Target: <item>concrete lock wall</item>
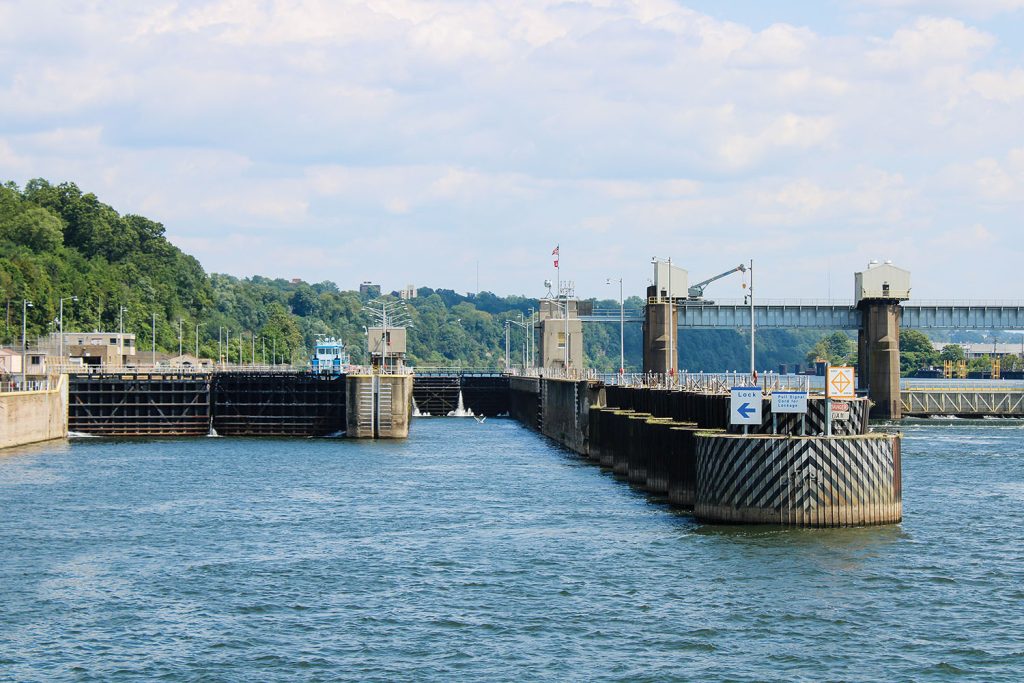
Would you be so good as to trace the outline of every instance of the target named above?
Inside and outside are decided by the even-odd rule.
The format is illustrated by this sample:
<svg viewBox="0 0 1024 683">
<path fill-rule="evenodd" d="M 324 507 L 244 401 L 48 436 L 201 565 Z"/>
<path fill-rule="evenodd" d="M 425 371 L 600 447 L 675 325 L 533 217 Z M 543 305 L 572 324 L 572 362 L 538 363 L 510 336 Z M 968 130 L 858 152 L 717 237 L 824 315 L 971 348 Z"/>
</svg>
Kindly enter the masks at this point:
<svg viewBox="0 0 1024 683">
<path fill-rule="evenodd" d="M 57 381 L 56 387 L 48 390 L 0 393 L 0 448 L 5 448 L 67 437 L 68 429 L 68 388 L 67 377 L 62 375 Z"/>
<path fill-rule="evenodd" d="M 509 416 L 531 429 L 539 430 L 541 417 L 540 412 L 540 379 L 531 377 L 509 377 Z"/>
<path fill-rule="evenodd" d="M 555 379 L 541 379 L 540 384 L 540 410 L 541 420 L 540 429 L 543 434 L 576 452 L 585 455 L 589 454 L 589 412 L 592 407 L 601 407 L 605 399 L 603 386 L 596 382 Z"/>
<path fill-rule="evenodd" d="M 902 520 L 900 435 L 876 434 L 826 438 L 816 437 L 757 436 L 697 434 L 695 515 L 700 521 L 734 523 L 766 523 L 790 526 L 836 527 L 896 523 Z"/>
</svg>

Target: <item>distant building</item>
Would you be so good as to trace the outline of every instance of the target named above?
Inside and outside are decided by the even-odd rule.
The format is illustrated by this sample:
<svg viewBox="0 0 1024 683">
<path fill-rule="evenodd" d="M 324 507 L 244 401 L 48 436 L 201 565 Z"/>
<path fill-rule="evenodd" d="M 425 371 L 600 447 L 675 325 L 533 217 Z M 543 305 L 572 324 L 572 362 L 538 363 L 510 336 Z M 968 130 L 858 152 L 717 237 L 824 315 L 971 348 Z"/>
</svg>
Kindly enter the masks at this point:
<svg viewBox="0 0 1024 683">
<path fill-rule="evenodd" d="M 415 299 L 417 295 L 416 288 L 411 284 L 404 287 L 399 293 L 399 297 L 404 300 Z"/>
<path fill-rule="evenodd" d="M 299 278 L 295 277 L 297 278 L 292 278 L 290 281 L 291 284 L 300 284 L 303 282 L 302 278 Z"/>
<path fill-rule="evenodd" d="M 975 342 L 971 343 L 937 342 L 932 342 L 934 350 L 940 351 L 946 346 L 958 346 L 963 349 L 966 358 L 970 359 L 990 357 L 1024 356 L 1024 343 L 1020 342 L 1012 343 Z"/>
<path fill-rule="evenodd" d="M 53 358 L 59 358 L 62 345 L 66 363 L 93 366 L 118 367 L 133 365 L 136 354 L 136 335 L 132 333 L 106 332 L 64 332 L 63 337 L 63 346 L 60 333 L 54 333 L 40 340 L 40 347 L 45 349 Z"/>
<path fill-rule="evenodd" d="M 21 362 L 22 358 L 20 350 L 16 350 L 9 348 L 0 348 L 0 375 L 9 375 L 20 374 L 21 370 Z"/>
<path fill-rule="evenodd" d="M 360 284 L 359 291 L 361 295 L 380 296 L 381 292 L 381 287 L 378 283 L 377 285 L 367 281 Z"/>
</svg>

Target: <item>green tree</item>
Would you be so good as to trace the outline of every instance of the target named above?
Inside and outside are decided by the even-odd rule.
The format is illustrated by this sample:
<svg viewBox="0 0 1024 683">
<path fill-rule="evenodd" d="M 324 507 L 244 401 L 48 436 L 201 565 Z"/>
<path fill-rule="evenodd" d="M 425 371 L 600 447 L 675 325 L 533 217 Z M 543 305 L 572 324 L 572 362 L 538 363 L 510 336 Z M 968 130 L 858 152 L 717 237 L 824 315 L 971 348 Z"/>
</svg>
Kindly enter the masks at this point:
<svg viewBox="0 0 1024 683">
<path fill-rule="evenodd" d="M 966 356 L 963 347 L 957 344 L 948 344 L 943 347 L 939 355 L 939 360 L 944 361 L 950 361 L 955 362 L 965 360 Z"/>
<path fill-rule="evenodd" d="M 906 376 L 911 375 L 919 370 L 935 366 L 940 361 L 940 353 L 934 347 L 930 339 L 919 330 L 903 329 L 900 333 L 900 343 L 901 375 Z"/>
<path fill-rule="evenodd" d="M 841 331 L 837 331 L 819 340 L 806 355 L 807 363 L 813 363 L 820 359 L 828 361 L 832 365 L 845 365 L 853 362 L 856 350 L 854 343 L 850 337 Z"/>
</svg>

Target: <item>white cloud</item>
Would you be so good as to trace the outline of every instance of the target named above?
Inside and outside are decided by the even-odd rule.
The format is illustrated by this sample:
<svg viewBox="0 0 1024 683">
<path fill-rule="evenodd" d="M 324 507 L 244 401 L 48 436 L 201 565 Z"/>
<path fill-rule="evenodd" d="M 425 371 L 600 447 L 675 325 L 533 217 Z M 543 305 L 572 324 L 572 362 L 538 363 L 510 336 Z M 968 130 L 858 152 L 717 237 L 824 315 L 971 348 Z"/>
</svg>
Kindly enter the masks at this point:
<svg viewBox="0 0 1024 683">
<path fill-rule="evenodd" d="M 897 30 L 889 40 L 879 41 L 878 47 L 868 54 L 870 61 L 885 69 L 927 68 L 943 64 L 971 62 L 992 47 L 996 41 L 992 36 L 954 19 L 925 17 L 917 20 L 913 26 Z"/>
<path fill-rule="evenodd" d="M 516 254 L 527 263 L 497 256 L 490 271 L 498 291 L 524 291 L 548 265 L 540 245 L 561 241 L 579 286 L 599 285 L 613 266 L 641 287 L 652 244 L 706 266 L 763 254 L 766 280 L 786 293 L 810 289 L 812 265 L 771 271 L 808 246 L 858 259 L 885 241 L 892 257 L 909 264 L 931 236 L 980 224 L 998 242 L 1015 229 L 1023 187 L 1019 144 L 1023 138 L 1024 63 L 991 27 L 972 26 L 965 3 L 874 2 L 875 22 L 844 24 L 840 17 L 827 30 L 777 21 L 758 30 L 735 9 L 727 22 L 665 0 L 493 0 L 486 3 L 398 0 L 312 0 L 167 2 L 35 3 L 26 1 L 0 4 L 0 122 L 0 178 L 73 180 L 121 210 L 149 214 L 213 270 L 340 279 L 385 278 L 371 259 L 349 254 L 402 244 L 391 266 L 418 283 L 444 286 L 457 269 L 489 254 Z M 232 246 L 252 236 L 254 249 L 225 248 L 213 235 L 225 235 Z M 989 11 L 1014 11 L 1019 2 L 986 2 Z M 921 289 L 929 277 L 914 272 Z"/>
</svg>

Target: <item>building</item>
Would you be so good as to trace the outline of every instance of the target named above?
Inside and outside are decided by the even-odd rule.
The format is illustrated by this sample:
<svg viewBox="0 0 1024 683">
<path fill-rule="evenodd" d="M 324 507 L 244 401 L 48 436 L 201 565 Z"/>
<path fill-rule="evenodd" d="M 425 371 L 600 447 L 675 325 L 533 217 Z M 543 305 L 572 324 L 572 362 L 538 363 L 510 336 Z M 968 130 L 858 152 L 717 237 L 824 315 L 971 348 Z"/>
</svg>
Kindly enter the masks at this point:
<svg viewBox="0 0 1024 683">
<path fill-rule="evenodd" d="M 10 348 L 0 348 L 0 375 L 13 375 L 21 373 L 22 361 L 22 356 L 21 351 Z"/>
<path fill-rule="evenodd" d="M 368 347 L 372 363 L 375 367 L 382 366 L 389 371 L 399 372 L 403 369 L 407 350 L 407 330 L 403 327 L 389 327 L 385 330 L 381 327 L 369 327 L 367 331 Z"/>
<path fill-rule="evenodd" d="M 889 260 L 882 264 L 872 260 L 865 271 L 855 273 L 855 291 L 854 300 L 859 304 L 862 300 L 899 301 L 909 300 L 911 291 L 910 272 L 895 266 Z"/>
<path fill-rule="evenodd" d="M 406 300 L 416 298 L 417 294 L 416 289 L 412 284 L 407 284 L 403 289 L 399 291 L 398 295 L 401 299 Z"/>
<path fill-rule="evenodd" d="M 55 358 L 60 358 L 62 348 L 66 363 L 98 367 L 121 367 L 134 365 L 136 356 L 136 335 L 132 333 L 106 332 L 64 332 L 61 344 L 61 333 L 54 333 L 40 340 L 40 348 L 44 349 Z"/>
<path fill-rule="evenodd" d="M 932 342 L 933 346 L 937 351 L 941 351 L 945 346 L 958 346 L 963 349 L 966 359 L 972 359 L 990 357 L 1024 356 L 1024 339 L 1020 342 L 1012 343 L 986 342 L 963 343 L 945 342 Z"/>
<path fill-rule="evenodd" d="M 359 285 L 359 293 L 362 295 L 367 295 L 375 297 L 379 297 L 381 293 L 381 286 L 367 281 L 364 282 Z"/>
<path fill-rule="evenodd" d="M 549 369 L 580 369 L 583 365 L 583 335 L 582 322 L 579 317 L 580 309 L 580 301 L 573 299 L 564 300 L 540 299 L 539 321 L 541 342 L 540 347 L 540 366 Z"/>
</svg>

